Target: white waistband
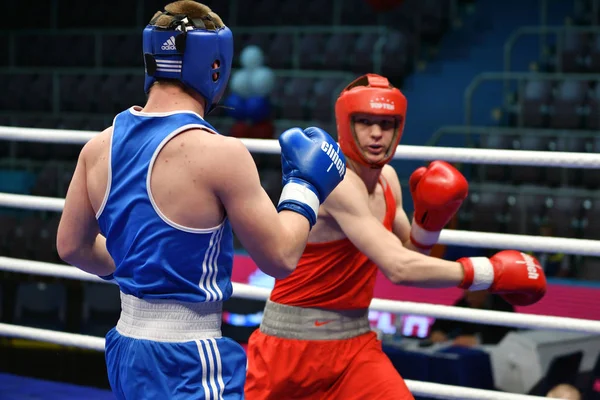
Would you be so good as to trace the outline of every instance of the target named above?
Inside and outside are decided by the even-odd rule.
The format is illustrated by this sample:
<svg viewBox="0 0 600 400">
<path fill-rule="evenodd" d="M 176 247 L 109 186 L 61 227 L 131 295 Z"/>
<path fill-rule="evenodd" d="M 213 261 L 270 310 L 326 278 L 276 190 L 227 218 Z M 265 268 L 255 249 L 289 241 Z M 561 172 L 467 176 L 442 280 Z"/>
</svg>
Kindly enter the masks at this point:
<svg viewBox="0 0 600 400">
<path fill-rule="evenodd" d="M 134 338 L 165 342 L 182 342 L 203 339 L 221 337 L 222 307 L 222 302 L 210 302 L 194 303 L 169 300 L 148 300 L 125 294 L 121 292 L 121 313 L 116 328 L 121 335 Z"/>
</svg>

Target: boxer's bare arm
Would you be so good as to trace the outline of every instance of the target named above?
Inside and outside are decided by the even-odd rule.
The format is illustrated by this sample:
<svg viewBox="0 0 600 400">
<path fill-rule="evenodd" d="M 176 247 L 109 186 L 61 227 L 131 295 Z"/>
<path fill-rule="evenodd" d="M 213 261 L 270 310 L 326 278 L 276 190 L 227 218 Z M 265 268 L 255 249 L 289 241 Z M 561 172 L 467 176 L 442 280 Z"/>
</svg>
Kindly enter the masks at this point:
<svg viewBox="0 0 600 400">
<path fill-rule="evenodd" d="M 395 234 L 387 230 L 379 220 L 374 216 L 369 208 L 367 193 L 359 178 L 355 175 L 347 174 L 345 179 L 331 194 L 324 203 L 324 208 L 337 222 L 345 234 L 359 250 L 375 263 L 392 283 L 410 286 L 438 288 L 443 287 L 455 287 L 463 281 L 463 267 L 458 263 L 427 256 L 404 247 L 402 243 Z"/>
<path fill-rule="evenodd" d="M 257 168 L 252 157 L 241 141 L 233 138 L 225 138 L 227 144 L 216 151 L 222 152 L 222 162 L 214 166 L 216 180 L 214 184 L 217 195 L 223 203 L 232 227 L 245 249 L 263 272 L 277 278 L 286 277 L 294 270 L 307 242 L 310 227 L 307 218 L 297 213 L 285 210 L 279 213 L 261 185 Z"/>
<path fill-rule="evenodd" d="M 393 225 L 393 232 L 402 242 L 405 248 L 422 253 L 426 255 L 430 255 L 430 249 L 422 249 L 417 247 L 411 242 L 410 237 L 411 223 L 403 207 L 401 186 L 396 172 L 394 168 L 388 165 L 384 167 L 383 172 L 394 193 L 396 200 L 397 209 L 396 210 L 396 214 Z"/>
<path fill-rule="evenodd" d="M 106 240 L 100 233 L 95 214 L 89 199 L 87 183 L 86 160 L 98 145 L 101 135 L 98 135 L 88 142 L 81 151 L 67 194 L 57 233 L 57 251 L 62 260 L 89 273 L 101 276 L 107 276 L 114 272 L 115 264 L 106 247 Z"/>
</svg>

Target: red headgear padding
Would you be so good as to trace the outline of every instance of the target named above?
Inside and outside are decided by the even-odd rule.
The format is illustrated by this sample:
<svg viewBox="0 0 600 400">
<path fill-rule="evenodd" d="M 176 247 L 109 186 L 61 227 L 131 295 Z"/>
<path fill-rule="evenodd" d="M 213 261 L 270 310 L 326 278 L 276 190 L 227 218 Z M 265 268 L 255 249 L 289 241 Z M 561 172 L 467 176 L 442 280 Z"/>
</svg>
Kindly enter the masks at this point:
<svg viewBox="0 0 600 400">
<path fill-rule="evenodd" d="M 341 93 L 336 102 L 335 109 L 339 145 L 346 157 L 367 166 L 375 168 L 381 168 L 390 161 L 395 152 L 403 132 L 407 107 L 406 99 L 399 89 L 393 87 L 385 77 L 375 74 L 367 74 L 360 77 L 348 85 Z M 367 160 L 358 145 L 354 130 L 352 119 L 353 115 L 358 113 L 382 116 L 391 116 L 397 119 L 393 140 L 384 159 L 378 162 L 374 163 Z"/>
</svg>

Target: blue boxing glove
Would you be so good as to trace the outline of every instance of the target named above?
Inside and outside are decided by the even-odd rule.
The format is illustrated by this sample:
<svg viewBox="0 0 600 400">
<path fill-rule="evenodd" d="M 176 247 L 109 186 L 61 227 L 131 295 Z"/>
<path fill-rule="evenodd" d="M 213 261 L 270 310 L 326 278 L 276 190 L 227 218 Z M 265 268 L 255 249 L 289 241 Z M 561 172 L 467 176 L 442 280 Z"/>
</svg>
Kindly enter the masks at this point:
<svg viewBox="0 0 600 400">
<path fill-rule="evenodd" d="M 281 153 L 283 180 L 283 188 L 277 209 L 279 211 L 286 209 L 302 214 L 309 220 L 311 227 L 316 223 L 319 207 L 345 176 L 346 168 L 345 158 L 335 140 L 321 128 L 310 127 L 306 129 L 294 128 L 285 131 L 279 138 Z"/>
</svg>

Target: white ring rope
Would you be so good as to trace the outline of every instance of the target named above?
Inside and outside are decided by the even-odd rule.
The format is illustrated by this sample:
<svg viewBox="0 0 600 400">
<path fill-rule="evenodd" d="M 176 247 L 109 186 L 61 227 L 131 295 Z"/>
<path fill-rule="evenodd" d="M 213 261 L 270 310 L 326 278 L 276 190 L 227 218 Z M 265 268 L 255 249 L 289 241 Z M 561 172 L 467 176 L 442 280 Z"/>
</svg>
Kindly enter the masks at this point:
<svg viewBox="0 0 600 400">
<path fill-rule="evenodd" d="M 39 196 L 21 195 L 5 193 L 0 193 L 0 206 L 44 211 L 48 211 L 61 212 L 64 207 L 65 199 Z"/>
<path fill-rule="evenodd" d="M 470 309 L 458 307 L 381 299 L 373 299 L 370 306 L 370 310 L 389 312 L 393 314 L 409 314 L 426 315 L 438 318 L 470 322 L 478 322 L 493 325 L 527 328 L 532 328 L 591 333 L 600 333 L 600 321 L 560 317 L 524 314 L 506 312 Z M 26 274 L 34 274 L 78 280 L 108 283 L 102 279 L 71 266 L 4 257 L 0 257 L 0 270 L 8 271 Z M 233 297 L 260 300 L 267 300 L 272 290 L 234 282 L 233 287 Z"/>
<path fill-rule="evenodd" d="M 85 349 L 100 351 L 104 351 L 105 345 L 105 339 L 100 337 L 96 337 L 84 335 L 34 328 L 23 326 L 0 323 L 0 335 L 9 337 L 25 339 L 51 343 L 67 346 L 72 346 Z"/>
<path fill-rule="evenodd" d="M 558 252 L 569 254 L 592 256 L 600 256 L 600 241 L 596 240 L 579 239 L 556 237 L 548 237 L 468 231 L 446 229 L 441 232 L 439 243 L 445 245 L 463 246 L 480 248 L 513 249 L 524 251 L 540 251 L 553 253 Z M 58 212 L 62 211 L 64 204 L 64 199 L 46 197 L 0 193 L 0 206 L 12 207 L 16 208 L 41 210 Z"/>
<path fill-rule="evenodd" d="M 409 380 L 404 380 L 413 395 L 431 397 L 439 399 L 462 399 L 485 400 L 521 400 L 548 399 L 545 397 L 498 392 L 487 390 L 467 388 L 434 383 Z"/>
<path fill-rule="evenodd" d="M 437 161 L 442 160 L 453 162 L 529 166 L 598 169 L 600 165 L 600 155 L 588 153 L 536 151 L 462 148 L 423 146 L 400 145 L 393 159 Z M 92 131 L 48 129 L 0 126 L 0 140 L 29 141 L 53 143 L 84 144 L 99 132 Z M 249 151 L 268 154 L 280 154 L 280 148 L 277 140 L 257 139 L 241 139 Z"/>
</svg>

